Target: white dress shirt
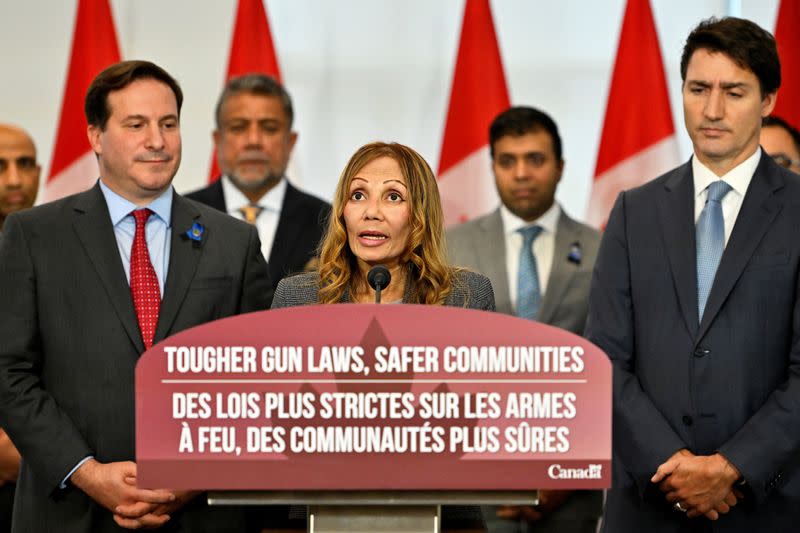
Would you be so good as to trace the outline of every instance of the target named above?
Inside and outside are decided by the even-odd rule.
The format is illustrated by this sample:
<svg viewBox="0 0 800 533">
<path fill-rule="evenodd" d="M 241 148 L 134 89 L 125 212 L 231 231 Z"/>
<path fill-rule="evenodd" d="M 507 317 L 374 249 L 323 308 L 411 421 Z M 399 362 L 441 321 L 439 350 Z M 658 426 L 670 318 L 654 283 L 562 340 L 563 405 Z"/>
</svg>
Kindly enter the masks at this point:
<svg viewBox="0 0 800 533">
<path fill-rule="evenodd" d="M 761 156 L 761 148 L 759 147 L 754 154 L 724 175 L 720 177 L 713 173 L 709 168 L 702 164 L 696 156 L 692 156 L 692 164 L 695 198 L 695 222 L 696 224 L 706 203 L 708 192 L 708 186 L 715 181 L 724 179 L 732 188 L 721 201 L 724 223 L 724 234 L 726 247 L 741 207 L 743 199 L 751 181 Z"/>
<path fill-rule="evenodd" d="M 506 262 L 509 292 L 512 307 L 516 309 L 519 261 L 520 253 L 523 242 L 523 237 L 517 230 L 528 226 L 537 225 L 542 227 L 542 231 L 533 242 L 533 254 L 536 260 L 541 297 L 544 298 L 552 266 L 555 250 L 555 237 L 558 223 L 561 213 L 559 203 L 555 202 L 540 218 L 533 222 L 527 222 L 513 214 L 505 205 L 501 205 L 500 212 L 503 224 L 506 250 Z"/>
<path fill-rule="evenodd" d="M 268 261 L 273 245 L 287 186 L 286 178 L 284 177 L 255 204 L 263 209 L 256 219 L 256 226 L 261 243 L 261 250 L 265 260 Z M 222 175 L 221 179 L 226 208 L 228 214 L 241 220 L 245 220 L 244 215 L 238 210 L 251 204 L 248 198 L 233 184 L 228 176 Z"/>
</svg>

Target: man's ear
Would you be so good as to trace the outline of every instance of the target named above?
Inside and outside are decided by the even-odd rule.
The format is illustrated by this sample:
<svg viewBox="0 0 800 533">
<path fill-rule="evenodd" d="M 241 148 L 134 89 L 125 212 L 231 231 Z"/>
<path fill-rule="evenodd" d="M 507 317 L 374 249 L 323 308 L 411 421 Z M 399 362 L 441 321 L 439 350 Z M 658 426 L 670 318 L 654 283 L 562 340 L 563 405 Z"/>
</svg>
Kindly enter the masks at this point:
<svg viewBox="0 0 800 533">
<path fill-rule="evenodd" d="M 102 130 L 98 127 L 90 124 L 87 128 L 87 134 L 88 140 L 93 151 L 99 156 L 102 152 L 102 146 L 100 140 L 102 134 Z"/>
<path fill-rule="evenodd" d="M 761 114 L 762 118 L 769 116 L 773 110 L 776 104 L 777 100 L 777 91 L 767 94 L 762 100 L 762 105 Z"/>
</svg>

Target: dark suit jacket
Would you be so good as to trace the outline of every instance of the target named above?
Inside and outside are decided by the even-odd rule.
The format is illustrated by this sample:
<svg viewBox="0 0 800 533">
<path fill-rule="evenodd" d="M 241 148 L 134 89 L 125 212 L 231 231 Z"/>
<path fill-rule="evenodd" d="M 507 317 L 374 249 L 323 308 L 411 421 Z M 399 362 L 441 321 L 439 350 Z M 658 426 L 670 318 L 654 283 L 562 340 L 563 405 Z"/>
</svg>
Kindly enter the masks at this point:
<svg viewBox="0 0 800 533">
<path fill-rule="evenodd" d="M 557 225 L 553 261 L 547 286 L 537 320 L 581 335 L 584 331 L 588 309 L 590 280 L 600 241 L 600 234 L 594 229 L 572 219 L 562 210 Z M 498 312 L 514 315 L 509 292 L 506 259 L 506 241 L 501 214 L 499 209 L 488 214 L 450 229 L 447 235 L 448 253 L 453 264 L 473 269 L 488 276 L 494 289 Z M 602 495 L 600 491 L 575 491 L 562 506 L 540 521 L 530 524 L 529 528 L 521 529 L 519 521 L 497 518 L 497 508 L 492 506 L 483 510 L 489 533 L 508 533 L 520 531 L 555 532 L 565 533 L 594 532 L 602 509 Z M 576 243 L 582 256 L 580 262 L 567 260 Z"/>
<path fill-rule="evenodd" d="M 13 506 L 13 501 L 15 488 L 15 484 L 9 483 L 0 488 L 0 533 L 5 533 L 11 531 L 11 518 Z M 3 238 L 3 233 L 0 229 L 0 246 L 2 246 Z"/>
<path fill-rule="evenodd" d="M 703 456 L 719 451 L 739 468 L 746 482 L 746 499 L 712 526 L 715 532 L 796 531 L 800 514 L 800 247 L 800 177 L 778 166 L 763 153 L 721 260 L 702 320 L 698 325 L 693 177 L 690 162 L 643 186 L 620 195 L 611 213 L 593 276 L 587 337 L 606 352 L 614 365 L 614 485 L 608 496 L 604 521 L 607 532 L 712 530 L 705 518 L 690 520 L 669 507 L 661 493 L 648 482 L 660 464 L 682 447 Z"/>
<path fill-rule="evenodd" d="M 81 459 L 92 454 L 100 462 L 134 460 L 134 367 L 144 349 L 131 297 L 105 200 L 98 185 L 86 192 L 13 215 L 6 221 L 4 241 L 0 249 L 0 340 L 0 421 L 24 456 L 17 489 L 14 517 L 14 532 L 95 532 L 118 531 L 110 514 L 76 488 L 59 489 L 60 482 Z M 175 194 L 173 201 L 170 260 L 155 340 L 159 341 L 178 331 L 222 317 L 267 308 L 271 291 L 257 233 L 253 227 Z M 207 229 L 200 247 L 183 235 L 197 221 Z M 172 527 L 192 521 L 189 513 L 182 519 L 176 516 Z"/>
<path fill-rule="evenodd" d="M 268 267 L 273 290 L 281 279 L 290 274 L 302 271 L 310 259 L 315 256 L 318 243 L 323 235 L 331 208 L 329 204 L 309 194 L 302 192 L 287 182 L 287 187 L 268 263 Z M 186 197 L 203 203 L 226 213 L 227 211 L 221 180 L 217 181 L 207 187 L 186 195 Z"/>
</svg>

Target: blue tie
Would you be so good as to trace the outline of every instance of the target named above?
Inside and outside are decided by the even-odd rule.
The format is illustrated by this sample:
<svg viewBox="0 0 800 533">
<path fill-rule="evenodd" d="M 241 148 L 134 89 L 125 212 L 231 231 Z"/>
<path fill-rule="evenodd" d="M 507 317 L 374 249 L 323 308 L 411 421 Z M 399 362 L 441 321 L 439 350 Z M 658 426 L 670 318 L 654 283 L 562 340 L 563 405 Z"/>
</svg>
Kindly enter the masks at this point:
<svg viewBox="0 0 800 533">
<path fill-rule="evenodd" d="M 697 280 L 698 308 L 698 319 L 702 319 L 708 298 L 725 245 L 724 230 L 724 223 L 721 202 L 725 195 L 731 190 L 731 186 L 724 181 L 718 180 L 709 185 L 707 200 L 696 225 Z"/>
<path fill-rule="evenodd" d="M 536 260 L 532 250 L 533 243 L 542 230 L 542 226 L 530 226 L 516 230 L 523 236 L 523 242 L 520 253 L 519 260 L 518 279 L 517 316 L 528 319 L 536 320 L 541 302 L 541 293 Z"/>
</svg>

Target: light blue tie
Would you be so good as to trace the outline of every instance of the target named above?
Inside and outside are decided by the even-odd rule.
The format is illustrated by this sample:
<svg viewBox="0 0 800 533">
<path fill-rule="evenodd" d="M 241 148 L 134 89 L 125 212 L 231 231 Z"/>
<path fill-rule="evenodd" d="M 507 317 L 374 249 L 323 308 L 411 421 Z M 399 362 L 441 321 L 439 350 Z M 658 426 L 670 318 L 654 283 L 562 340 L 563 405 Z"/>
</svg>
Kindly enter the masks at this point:
<svg viewBox="0 0 800 533">
<path fill-rule="evenodd" d="M 707 200 L 696 225 L 697 282 L 698 306 L 698 319 L 702 319 L 708 298 L 725 245 L 724 221 L 721 202 L 725 195 L 732 189 L 730 185 L 724 181 L 718 180 L 709 185 Z"/>
<path fill-rule="evenodd" d="M 530 226 L 516 230 L 523 236 L 523 242 L 520 253 L 519 260 L 517 295 L 517 316 L 524 318 L 535 320 L 538 314 L 541 301 L 541 293 L 536 259 L 532 251 L 533 242 L 541 232 L 543 228 L 539 226 Z"/>
</svg>

